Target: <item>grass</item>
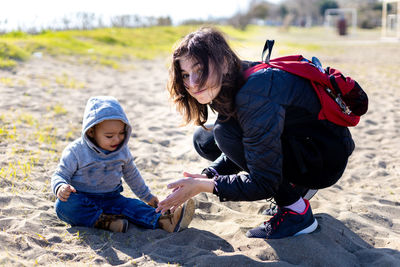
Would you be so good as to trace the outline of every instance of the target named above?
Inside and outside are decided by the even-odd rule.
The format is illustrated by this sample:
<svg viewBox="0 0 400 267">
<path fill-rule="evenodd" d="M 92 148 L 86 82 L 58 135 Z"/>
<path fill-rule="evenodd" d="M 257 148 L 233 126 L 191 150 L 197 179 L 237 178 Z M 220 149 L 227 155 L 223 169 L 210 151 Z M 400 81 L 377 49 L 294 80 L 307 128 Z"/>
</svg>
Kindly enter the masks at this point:
<svg viewBox="0 0 400 267">
<path fill-rule="evenodd" d="M 74 78 L 65 73 L 61 74 L 63 75 L 58 76 L 55 78 L 55 82 L 62 87 L 66 88 L 75 89 L 81 89 L 85 87 L 85 83 L 77 80 Z M 102 65 L 106 65 L 108 64 L 104 64 Z M 102 63 L 101 60 L 100 63 Z"/>
<path fill-rule="evenodd" d="M 48 111 L 52 111 L 57 115 L 66 115 L 68 113 L 66 109 L 61 105 L 63 104 L 58 103 L 53 106 L 47 107 Z"/>
<path fill-rule="evenodd" d="M 18 32 L 11 32 L 0 36 L 0 69 L 13 69 L 20 63 L 39 53 L 56 57 L 71 56 L 78 58 L 78 62 L 85 64 L 97 64 L 118 69 L 122 63 L 134 59 L 153 59 L 157 57 L 170 54 L 176 42 L 188 33 L 198 28 L 200 26 L 156 26 L 158 27 L 136 28 L 131 29 L 123 28 L 106 28 L 89 30 L 47 31 L 34 35 Z M 287 32 L 275 27 L 268 27 L 250 26 L 244 31 L 228 26 L 216 26 L 227 35 L 229 41 L 233 47 L 241 47 L 245 44 L 246 48 L 259 47 L 267 38 L 276 40 L 279 44 L 278 54 L 291 54 L 299 51 L 319 51 L 325 49 L 333 49 L 338 38 L 334 31 L 326 29 L 322 27 L 306 28 L 291 27 Z M 360 39 L 373 39 L 379 37 L 379 31 L 368 31 L 359 30 L 353 35 Z M 59 77 L 59 82 L 67 84 L 75 81 L 69 81 L 64 77 Z M 71 84 L 78 87 L 85 86 L 80 84 Z"/>
<path fill-rule="evenodd" d="M 35 53 L 40 52 L 56 57 L 65 56 L 77 56 L 82 63 L 98 64 L 114 68 L 119 68 L 121 61 L 125 61 L 133 59 L 153 59 L 159 56 L 170 53 L 175 42 L 185 35 L 199 26 L 181 26 L 177 27 L 169 26 L 157 26 L 159 27 L 136 28 L 132 29 L 122 28 L 106 28 L 83 31 L 84 30 L 56 31 L 45 31 L 36 35 L 27 34 L 22 32 L 12 32 L 0 36 L 0 68 L 7 69 L 11 69 L 17 66 L 19 62 L 27 60 Z M 228 26 L 222 26 L 220 29 L 230 36 L 233 43 L 237 42 L 244 41 L 252 34 L 257 33 L 257 27 L 250 27 L 245 31 L 238 30 Z"/>
<path fill-rule="evenodd" d="M 43 189 L 35 187 L 32 174 L 39 171 L 37 169 L 50 164 L 55 164 L 59 159 L 59 152 L 63 149 L 62 145 L 59 141 L 66 137 L 60 135 L 52 123 L 55 118 L 68 115 L 68 113 L 61 103 L 57 103 L 47 107 L 47 114 L 39 118 L 32 115 L 27 111 L 22 110 L 6 112 L 0 116 L 0 144 L 7 144 L 4 149 L 4 159 L 0 164 L 0 189 L 11 192 L 15 194 L 22 194 L 28 190 L 38 190 L 43 191 Z M 70 135 L 76 136 L 79 129 L 75 128 L 70 130 Z M 49 189 L 48 186 L 45 189 L 46 193 Z"/>
</svg>

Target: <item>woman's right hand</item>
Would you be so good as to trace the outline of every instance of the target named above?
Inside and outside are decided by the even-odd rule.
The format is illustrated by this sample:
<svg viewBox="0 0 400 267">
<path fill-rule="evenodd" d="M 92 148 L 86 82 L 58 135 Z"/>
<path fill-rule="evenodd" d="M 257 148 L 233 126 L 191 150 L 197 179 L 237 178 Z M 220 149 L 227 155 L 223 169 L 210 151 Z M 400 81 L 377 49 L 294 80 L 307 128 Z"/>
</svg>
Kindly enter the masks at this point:
<svg viewBox="0 0 400 267">
<path fill-rule="evenodd" d="M 60 186 L 57 191 L 57 196 L 59 200 L 65 202 L 67 201 L 69 197 L 72 192 L 76 193 L 76 189 L 71 185 L 67 184 L 64 184 Z"/>
<path fill-rule="evenodd" d="M 202 192 L 208 192 L 212 193 L 214 188 L 214 181 L 206 178 L 192 178 L 193 176 L 190 178 L 184 178 L 172 183 L 166 186 L 174 191 L 165 199 L 159 203 L 156 212 L 166 213 L 169 209 L 172 212 L 186 201 L 189 199 Z"/>
<path fill-rule="evenodd" d="M 192 174 L 187 172 L 183 172 L 183 176 L 189 178 L 209 178 L 205 175 L 201 174 Z M 172 192 L 175 192 L 178 188 L 179 190 L 179 187 L 175 187 Z"/>
<path fill-rule="evenodd" d="M 184 177 L 193 178 L 209 178 L 204 174 L 193 174 L 186 172 L 184 172 L 183 175 Z"/>
</svg>

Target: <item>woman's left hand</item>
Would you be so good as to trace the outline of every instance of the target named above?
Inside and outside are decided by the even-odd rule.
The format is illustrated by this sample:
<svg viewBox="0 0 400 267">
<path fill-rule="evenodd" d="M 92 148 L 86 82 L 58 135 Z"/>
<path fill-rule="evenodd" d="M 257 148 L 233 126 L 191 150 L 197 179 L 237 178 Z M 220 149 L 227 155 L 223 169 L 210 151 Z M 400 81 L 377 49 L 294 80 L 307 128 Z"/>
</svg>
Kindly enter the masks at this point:
<svg viewBox="0 0 400 267">
<path fill-rule="evenodd" d="M 169 210 L 172 212 L 186 201 L 189 199 L 202 192 L 213 192 L 214 186 L 214 181 L 209 179 L 201 178 L 184 178 L 172 183 L 166 186 L 174 191 L 165 199 L 159 203 L 156 212 L 161 212 L 163 214 Z"/>
</svg>

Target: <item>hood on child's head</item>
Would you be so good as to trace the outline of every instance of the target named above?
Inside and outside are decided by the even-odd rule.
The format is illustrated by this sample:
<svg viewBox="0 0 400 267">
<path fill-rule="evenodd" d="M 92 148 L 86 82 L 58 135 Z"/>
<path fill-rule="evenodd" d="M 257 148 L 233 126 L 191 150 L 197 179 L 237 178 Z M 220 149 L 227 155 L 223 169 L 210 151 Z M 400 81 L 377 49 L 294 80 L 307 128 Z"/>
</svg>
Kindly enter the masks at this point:
<svg viewBox="0 0 400 267">
<path fill-rule="evenodd" d="M 84 113 L 82 127 L 82 138 L 91 145 L 92 143 L 86 135 L 87 130 L 105 120 L 119 120 L 125 123 L 126 131 L 125 139 L 123 145 L 126 145 L 128 141 L 131 134 L 132 129 L 130 124 L 124 111 L 117 99 L 111 96 L 95 96 L 90 98 L 87 102 Z"/>
</svg>

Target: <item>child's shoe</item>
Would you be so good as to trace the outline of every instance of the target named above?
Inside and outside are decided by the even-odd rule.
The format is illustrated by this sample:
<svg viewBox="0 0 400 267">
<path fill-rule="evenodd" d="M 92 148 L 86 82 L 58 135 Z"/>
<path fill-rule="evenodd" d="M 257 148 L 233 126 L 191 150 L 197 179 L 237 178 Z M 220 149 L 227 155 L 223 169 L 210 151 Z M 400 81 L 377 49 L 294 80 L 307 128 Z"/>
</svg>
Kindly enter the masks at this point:
<svg viewBox="0 0 400 267">
<path fill-rule="evenodd" d="M 305 210 L 301 213 L 298 213 L 286 208 L 278 207 L 278 211 L 270 220 L 265 222 L 261 225 L 248 231 L 246 234 L 247 237 L 258 238 L 273 239 L 277 239 L 304 234 L 311 233 L 317 228 L 318 224 L 317 220 L 313 216 L 310 205 L 308 200 L 304 199 L 306 206 Z"/>
<path fill-rule="evenodd" d="M 193 199 L 190 199 L 181 206 L 176 209 L 174 213 L 160 216 L 159 221 L 160 228 L 168 232 L 178 232 L 188 227 L 193 218 L 194 213 L 195 209 L 195 204 Z"/>
<path fill-rule="evenodd" d="M 107 230 L 114 232 L 120 232 L 124 233 L 127 232 L 128 227 L 129 223 L 127 219 L 124 219 L 122 215 L 101 214 L 99 218 L 95 223 L 94 227 L 97 228 Z"/>
</svg>

